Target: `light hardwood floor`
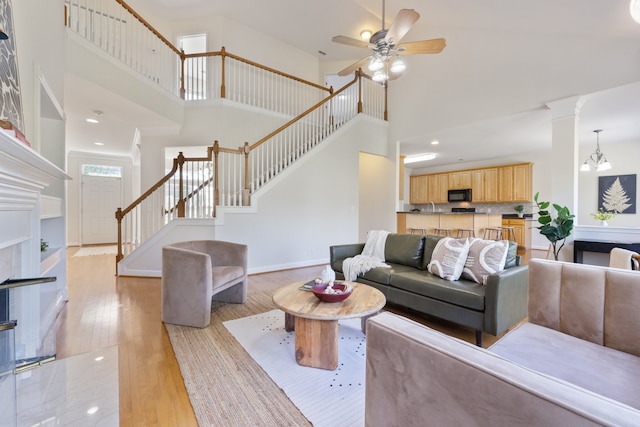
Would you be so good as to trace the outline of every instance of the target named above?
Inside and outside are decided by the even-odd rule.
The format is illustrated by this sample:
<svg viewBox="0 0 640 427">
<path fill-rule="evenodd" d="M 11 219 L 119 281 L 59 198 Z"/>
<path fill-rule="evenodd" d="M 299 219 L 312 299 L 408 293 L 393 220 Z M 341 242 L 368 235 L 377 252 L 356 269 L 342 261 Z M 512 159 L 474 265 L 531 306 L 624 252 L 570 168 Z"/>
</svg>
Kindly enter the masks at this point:
<svg viewBox="0 0 640 427">
<path fill-rule="evenodd" d="M 198 426 L 167 333 L 160 317 L 160 278 L 115 277 L 115 257 L 111 255 L 76 257 L 72 256 L 79 248 L 68 248 L 68 286 L 69 300 L 58 318 L 57 343 L 57 358 L 64 358 L 111 346 L 118 346 L 119 362 L 119 383 L 120 425 L 127 426 Z M 292 282 L 307 280 L 320 275 L 322 266 L 313 267 L 249 276 L 249 292 L 274 289 Z M 425 324 L 474 343 L 474 332 L 449 323 L 403 313 Z M 497 339 L 485 334 L 485 347 Z M 525 263 L 531 256 L 531 252 L 523 252 Z"/>
</svg>

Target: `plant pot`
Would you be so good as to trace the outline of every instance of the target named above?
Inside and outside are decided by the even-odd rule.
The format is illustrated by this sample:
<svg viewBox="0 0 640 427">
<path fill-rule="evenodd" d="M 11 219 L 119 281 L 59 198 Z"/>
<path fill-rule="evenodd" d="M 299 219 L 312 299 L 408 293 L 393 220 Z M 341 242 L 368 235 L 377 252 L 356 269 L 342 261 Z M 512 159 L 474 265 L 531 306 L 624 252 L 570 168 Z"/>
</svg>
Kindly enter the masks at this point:
<svg viewBox="0 0 640 427">
<path fill-rule="evenodd" d="M 600 225 L 605 227 L 609 225 L 608 224 L 606 220 L 601 220 Z"/>
<path fill-rule="evenodd" d="M 518 212 L 517 214 L 518 218 L 522 218 L 524 217 L 524 213 L 522 212 Z"/>
</svg>

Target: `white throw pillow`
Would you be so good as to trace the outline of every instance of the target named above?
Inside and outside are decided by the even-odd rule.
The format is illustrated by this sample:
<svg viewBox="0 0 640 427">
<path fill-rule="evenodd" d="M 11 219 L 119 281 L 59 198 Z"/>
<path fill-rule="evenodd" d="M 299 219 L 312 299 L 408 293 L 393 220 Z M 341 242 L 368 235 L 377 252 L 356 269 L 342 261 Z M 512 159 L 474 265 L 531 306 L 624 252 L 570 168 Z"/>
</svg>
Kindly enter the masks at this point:
<svg viewBox="0 0 640 427">
<path fill-rule="evenodd" d="M 474 281 L 481 284 L 485 285 L 489 275 L 503 270 L 505 266 L 506 258 L 509 246 L 509 242 L 506 240 L 497 241 L 493 240 L 474 239 L 470 245 L 468 254 L 462 274 L 462 278 Z"/>
<path fill-rule="evenodd" d="M 449 237 L 445 237 L 437 242 L 432 254 L 431 261 L 428 265 L 429 272 L 447 280 L 454 281 L 459 279 L 463 270 L 467 257 L 469 249 L 469 243 L 468 239 L 456 239 Z"/>
</svg>

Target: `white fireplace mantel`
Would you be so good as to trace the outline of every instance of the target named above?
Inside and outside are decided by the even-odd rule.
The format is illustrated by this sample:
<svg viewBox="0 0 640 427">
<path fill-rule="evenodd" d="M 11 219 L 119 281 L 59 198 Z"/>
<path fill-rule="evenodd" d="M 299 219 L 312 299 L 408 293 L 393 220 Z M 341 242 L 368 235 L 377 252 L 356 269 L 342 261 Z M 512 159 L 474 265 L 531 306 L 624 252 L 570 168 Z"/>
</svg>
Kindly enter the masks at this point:
<svg viewBox="0 0 640 427">
<path fill-rule="evenodd" d="M 56 181 L 71 179 L 64 171 L 8 133 L 4 131 L 0 131 L 0 182 L 11 185 L 28 189 L 40 190 Z"/>
</svg>

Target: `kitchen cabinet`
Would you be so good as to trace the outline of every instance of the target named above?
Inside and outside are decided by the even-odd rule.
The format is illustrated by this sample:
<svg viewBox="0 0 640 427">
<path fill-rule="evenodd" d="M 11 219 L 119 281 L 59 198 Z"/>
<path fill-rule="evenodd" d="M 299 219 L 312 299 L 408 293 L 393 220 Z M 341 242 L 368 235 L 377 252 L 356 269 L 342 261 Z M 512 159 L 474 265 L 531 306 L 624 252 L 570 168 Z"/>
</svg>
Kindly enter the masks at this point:
<svg viewBox="0 0 640 427">
<path fill-rule="evenodd" d="M 467 189 L 471 188 L 471 171 L 465 170 L 467 171 L 462 171 L 450 172 L 448 175 L 448 189 Z"/>
<path fill-rule="evenodd" d="M 504 166 L 498 168 L 498 202 L 524 202 L 531 201 L 532 197 L 531 193 L 532 169 L 531 162 L 524 164 Z"/>
<path fill-rule="evenodd" d="M 428 187 L 428 175 L 419 175 L 415 176 L 410 176 L 410 204 L 425 204 L 429 202 Z"/>
<path fill-rule="evenodd" d="M 410 176 L 410 204 L 448 203 L 448 189 L 463 189 L 472 188 L 472 202 L 490 203 L 499 202 L 530 202 L 532 198 L 532 163 L 522 163 L 509 165 L 432 174 Z"/>
<path fill-rule="evenodd" d="M 439 173 L 437 174 L 427 175 L 428 179 L 428 189 L 427 193 L 429 198 L 426 202 L 443 203 L 448 203 L 448 191 L 449 187 L 448 180 L 448 173 Z"/>
<path fill-rule="evenodd" d="M 528 247 L 529 241 L 530 230 L 528 230 L 526 226 L 526 222 L 524 218 L 503 218 L 502 223 L 503 228 L 507 226 L 513 227 L 515 236 L 515 240 L 518 244 L 518 248 L 523 248 Z M 502 238 L 512 238 L 505 234 Z"/>
<path fill-rule="evenodd" d="M 471 171 L 471 180 L 472 198 L 473 202 L 497 202 L 498 200 L 497 190 L 498 184 L 497 168 L 489 168 L 487 169 L 479 169 Z"/>
</svg>

